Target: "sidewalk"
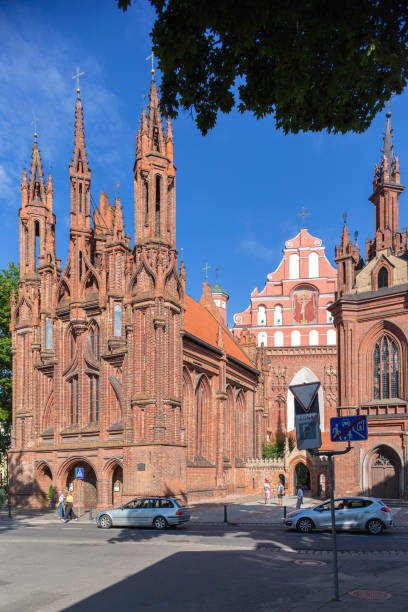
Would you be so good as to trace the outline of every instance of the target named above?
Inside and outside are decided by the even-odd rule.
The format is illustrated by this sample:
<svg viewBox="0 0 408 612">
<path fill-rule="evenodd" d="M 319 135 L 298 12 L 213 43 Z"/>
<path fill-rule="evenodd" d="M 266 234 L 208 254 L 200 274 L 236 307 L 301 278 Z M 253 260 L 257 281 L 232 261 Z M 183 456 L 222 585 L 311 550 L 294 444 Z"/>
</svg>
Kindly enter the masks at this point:
<svg viewBox="0 0 408 612">
<path fill-rule="evenodd" d="M 231 496 L 226 498 L 202 502 L 195 502 L 190 504 L 191 512 L 191 523 L 198 525 L 217 525 L 224 524 L 224 506 L 227 506 L 227 522 L 231 524 L 276 526 L 281 525 L 284 514 L 284 507 L 277 504 L 277 500 L 273 499 L 269 504 L 265 505 L 264 501 L 258 496 Z M 0 521 L 10 521 L 22 523 L 38 523 L 57 524 L 61 522 L 56 513 L 56 509 L 34 509 L 12 508 L 11 519 L 9 519 L 7 506 L 2 506 L 0 510 Z M 408 528 L 408 507 L 395 508 L 394 506 L 391 510 L 395 527 Z M 94 521 L 97 510 L 93 509 L 91 521 L 89 515 L 89 511 L 82 510 L 77 522 L 88 523 Z M 288 513 L 296 508 L 296 496 L 285 496 L 284 503 Z M 314 506 L 321 501 L 320 499 L 304 498 L 303 508 Z"/>
</svg>

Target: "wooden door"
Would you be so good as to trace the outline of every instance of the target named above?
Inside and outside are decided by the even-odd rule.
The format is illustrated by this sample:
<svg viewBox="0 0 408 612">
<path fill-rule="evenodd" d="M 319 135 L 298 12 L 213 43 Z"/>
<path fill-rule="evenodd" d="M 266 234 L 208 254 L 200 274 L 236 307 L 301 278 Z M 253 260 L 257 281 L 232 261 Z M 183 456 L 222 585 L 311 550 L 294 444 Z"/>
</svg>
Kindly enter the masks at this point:
<svg viewBox="0 0 408 612">
<path fill-rule="evenodd" d="M 400 496 L 399 491 L 399 475 L 397 467 L 394 460 L 384 453 L 379 451 L 376 454 L 373 460 L 371 471 L 371 494 L 376 497 L 385 498 L 397 498 Z"/>
</svg>

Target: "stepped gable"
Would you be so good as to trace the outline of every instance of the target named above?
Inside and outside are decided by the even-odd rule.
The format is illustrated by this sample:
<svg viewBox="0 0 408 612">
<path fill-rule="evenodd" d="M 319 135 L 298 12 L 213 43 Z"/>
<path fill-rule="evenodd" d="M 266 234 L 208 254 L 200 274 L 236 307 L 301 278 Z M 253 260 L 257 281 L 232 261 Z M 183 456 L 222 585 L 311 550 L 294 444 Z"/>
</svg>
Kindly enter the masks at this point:
<svg viewBox="0 0 408 612">
<path fill-rule="evenodd" d="M 184 320 L 184 325 L 185 331 L 215 348 L 219 349 L 217 341 L 220 322 L 209 310 L 186 294 L 185 299 L 186 310 Z M 222 327 L 222 336 L 224 349 L 228 355 L 238 360 L 250 368 L 255 369 L 254 365 L 248 358 L 242 349 L 236 344 L 229 331 L 223 324 Z"/>
</svg>

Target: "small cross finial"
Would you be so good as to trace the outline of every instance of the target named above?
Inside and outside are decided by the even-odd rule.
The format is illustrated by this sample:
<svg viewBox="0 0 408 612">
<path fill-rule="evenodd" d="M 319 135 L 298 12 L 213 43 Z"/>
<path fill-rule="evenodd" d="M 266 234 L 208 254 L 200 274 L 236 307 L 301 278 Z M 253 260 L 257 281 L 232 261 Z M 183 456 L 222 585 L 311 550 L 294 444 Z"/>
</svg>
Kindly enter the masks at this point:
<svg viewBox="0 0 408 612">
<path fill-rule="evenodd" d="M 151 59 L 151 73 L 153 79 L 155 74 L 154 62 L 155 56 L 153 50 L 150 56 L 146 57 L 146 61 L 150 59 Z"/>
<path fill-rule="evenodd" d="M 304 207 L 302 207 L 302 212 L 297 214 L 297 216 L 302 217 L 302 227 L 304 227 L 305 221 L 305 217 L 310 216 L 311 216 L 311 213 L 306 213 Z"/>
<path fill-rule="evenodd" d="M 218 265 L 215 269 L 216 275 L 216 280 L 218 283 L 218 276 L 219 268 Z"/>
<path fill-rule="evenodd" d="M 208 270 L 211 269 L 211 266 L 206 263 L 203 268 L 203 269 L 205 272 L 205 281 L 208 281 Z"/>
<path fill-rule="evenodd" d="M 183 261 L 184 251 L 183 247 L 180 248 L 180 253 L 181 261 Z"/>
<path fill-rule="evenodd" d="M 119 197 L 119 193 L 120 183 L 119 181 L 115 184 L 116 194 L 116 199 L 120 198 Z"/>
<path fill-rule="evenodd" d="M 37 128 L 38 119 L 34 114 L 33 118 L 32 125 L 34 125 L 34 138 L 36 141 L 38 137 Z"/>
<path fill-rule="evenodd" d="M 348 214 L 346 211 L 343 214 L 343 221 L 345 225 L 347 224 L 347 220 Z"/>
<path fill-rule="evenodd" d="M 77 87 L 76 92 L 79 97 L 80 91 L 79 78 L 85 74 L 84 72 L 80 72 L 79 69 L 79 67 L 77 67 L 77 73 L 71 78 L 77 80 Z"/>
<path fill-rule="evenodd" d="M 359 234 L 357 230 L 355 230 L 354 235 L 354 239 L 356 243 L 358 238 L 358 234 Z"/>
</svg>

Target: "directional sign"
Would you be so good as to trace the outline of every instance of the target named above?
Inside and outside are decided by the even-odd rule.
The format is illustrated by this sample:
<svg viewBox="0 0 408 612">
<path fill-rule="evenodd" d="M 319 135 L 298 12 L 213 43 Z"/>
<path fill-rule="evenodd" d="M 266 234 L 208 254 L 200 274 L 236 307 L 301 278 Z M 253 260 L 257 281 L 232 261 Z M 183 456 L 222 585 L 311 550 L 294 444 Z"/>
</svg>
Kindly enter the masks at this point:
<svg viewBox="0 0 408 612">
<path fill-rule="evenodd" d="M 75 470 L 75 478 L 78 479 L 83 479 L 84 477 L 84 468 L 82 467 L 76 467 Z"/>
<path fill-rule="evenodd" d="M 318 393 L 320 382 L 315 382 L 289 386 L 289 387 L 294 396 L 297 448 L 300 450 L 320 448 L 321 444 L 320 419 Z"/>
<path fill-rule="evenodd" d="M 330 426 L 331 440 L 335 442 L 366 440 L 368 437 L 367 416 L 350 416 L 348 417 L 336 417 L 330 419 Z"/>
</svg>

